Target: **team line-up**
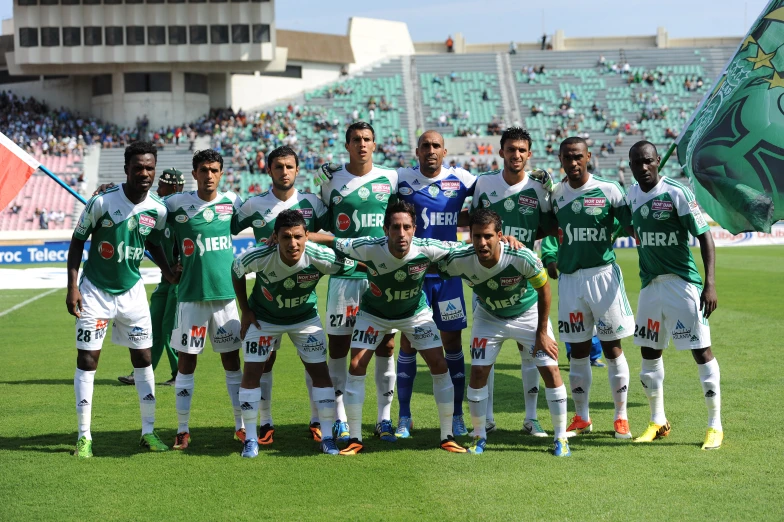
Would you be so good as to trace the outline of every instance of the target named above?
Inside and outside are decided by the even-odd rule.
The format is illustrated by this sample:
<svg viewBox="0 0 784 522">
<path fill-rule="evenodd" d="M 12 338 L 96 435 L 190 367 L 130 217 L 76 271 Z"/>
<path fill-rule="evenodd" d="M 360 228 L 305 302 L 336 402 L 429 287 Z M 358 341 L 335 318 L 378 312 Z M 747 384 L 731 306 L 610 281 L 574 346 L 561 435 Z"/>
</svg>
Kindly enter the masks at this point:
<svg viewBox="0 0 784 522">
<path fill-rule="evenodd" d="M 513 339 L 519 349 L 525 398 L 524 433 L 547 438 L 538 420 L 536 406 L 541 376 L 553 427 L 553 455 L 570 456 L 568 437 L 591 431 L 591 350 L 600 344 L 606 360 L 614 409 L 613 434 L 618 439 L 633 439 L 626 414 L 630 372 L 620 341 L 632 335 L 642 354 L 640 379 L 652 411 L 649 425 L 633 442 L 650 442 L 671 432 L 663 407 L 663 351 L 670 342 L 694 355 L 708 411 L 708 427 L 702 449 L 718 449 L 724 437 L 720 418 L 720 370 L 711 350 L 708 318 L 718 305 L 714 285 L 714 246 L 709 228 L 689 188 L 658 173 L 660 159 L 654 145 L 643 140 L 631 147 L 629 164 L 636 182 L 629 190 L 588 172 L 590 152 L 585 140 L 574 136 L 561 142 L 559 156 L 565 176 L 559 183 L 543 171 L 525 172 L 531 153 L 531 137 L 524 129 L 509 127 L 499 140 L 504 169 L 479 175 L 444 165 L 444 138 L 434 130 L 421 134 L 416 149 L 419 167 L 394 170 L 372 164 L 376 133 L 368 123 L 356 122 L 345 131 L 349 163 L 323 165 L 317 175 L 321 197 L 294 189 L 299 156 L 287 146 L 271 151 L 266 164 L 273 188 L 244 202 L 234 193 L 219 191 L 224 159 L 214 150 L 197 151 L 192 160 L 197 191 L 183 192 L 184 176 L 172 168 L 163 172 L 155 195 L 156 148 L 140 141 L 125 149 L 125 184 L 102 187 L 87 205 L 75 229 L 69 251 L 66 307 L 76 318 L 77 367 L 74 379 L 78 432 L 75 456 L 92 457 L 91 417 L 95 374 L 108 324 L 112 321 L 112 342 L 129 349 L 142 420 L 141 446 L 153 451 L 169 450 L 154 431 L 156 401 L 153 366 L 166 348 L 172 368 L 178 428 L 173 450 L 195 449 L 189 427 L 197 361 L 208 335 L 222 362 L 242 457 L 257 457 L 260 445 L 273 444 L 272 369 L 284 333 L 288 335 L 303 363 L 311 410 L 309 430 L 326 455 L 354 455 L 363 451 L 362 418 L 367 368 L 374 354 L 378 410 L 374 434 L 386 443 L 408 438 L 414 429 L 410 406 L 418 352 L 430 370 L 440 426 L 439 447 L 449 452 L 479 454 L 487 450 L 488 433 L 493 432 L 493 366 L 504 340 Z M 612 246 L 617 234 L 636 236 L 642 285 L 636 317 L 632 312 Z M 549 318 L 551 301 L 549 278 L 558 278 L 558 328 L 560 340 L 571 347 L 569 381 L 575 413 L 567 427 L 567 392 L 557 364 L 558 348 Z M 139 268 L 146 247 L 163 275 L 148 307 Z M 468 389 L 460 334 L 467 326 L 463 282 L 474 291 Z M 251 227 L 258 244 L 235 259 L 230 236 Z M 329 276 L 325 329 L 317 310 L 316 285 L 323 275 Z M 704 283 L 689 249 L 689 234 L 697 238 L 705 270 Z M 454 437 L 470 435 L 462 417 L 465 396 L 473 429 L 469 444 L 460 445 Z M 400 411 L 397 427 L 390 418 L 396 383 Z M 469 226 L 470 242 L 457 243 L 457 227 Z M 92 239 L 81 279 L 78 275 L 84 243 Z M 394 333 L 401 332 L 397 369 L 393 359 Z M 542 260 L 533 251 L 535 239 L 542 238 Z M 249 296 L 244 278 L 257 275 Z M 461 210 L 470 196 L 470 211 Z"/>
</svg>

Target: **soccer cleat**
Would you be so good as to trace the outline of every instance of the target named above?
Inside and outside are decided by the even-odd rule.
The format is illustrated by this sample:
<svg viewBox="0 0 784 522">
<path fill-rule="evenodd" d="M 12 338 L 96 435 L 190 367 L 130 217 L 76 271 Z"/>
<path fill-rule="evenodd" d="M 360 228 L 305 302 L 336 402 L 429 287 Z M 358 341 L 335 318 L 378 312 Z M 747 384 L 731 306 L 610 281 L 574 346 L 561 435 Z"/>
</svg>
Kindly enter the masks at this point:
<svg viewBox="0 0 784 522">
<path fill-rule="evenodd" d="M 258 456 L 259 450 L 259 446 L 257 440 L 253 439 L 246 439 L 243 444 L 243 449 L 240 455 L 244 458 L 254 458 Z"/>
<path fill-rule="evenodd" d="M 352 438 L 348 440 L 348 444 L 344 449 L 339 452 L 340 455 L 355 455 L 363 451 L 364 447 L 363 443 L 356 438 Z"/>
<path fill-rule="evenodd" d="M 184 450 L 188 448 L 190 439 L 190 434 L 187 432 L 182 432 L 177 434 L 175 440 L 175 444 L 171 447 L 176 450 Z"/>
<path fill-rule="evenodd" d="M 159 386 L 174 386 L 176 381 L 175 377 L 172 377 L 172 378 L 159 384 Z"/>
<path fill-rule="evenodd" d="M 82 436 L 78 441 L 72 454 L 79 459 L 89 458 L 93 457 L 92 446 L 92 440 L 85 437 L 87 436 Z"/>
<path fill-rule="evenodd" d="M 666 421 L 662 426 L 651 421 L 643 434 L 633 440 L 633 442 L 640 443 L 647 442 L 651 442 L 656 439 L 665 437 L 669 435 L 671 427 L 668 421 Z"/>
<path fill-rule="evenodd" d="M 339 420 L 336 420 L 333 425 L 332 430 L 333 434 L 333 438 L 338 442 L 346 443 L 350 441 L 349 427 L 347 423 Z"/>
<path fill-rule="evenodd" d="M 522 429 L 523 433 L 531 435 L 535 437 L 547 437 L 548 435 L 543 429 L 537 419 L 525 419 Z"/>
<path fill-rule="evenodd" d="M 337 447 L 335 442 L 333 438 L 330 438 L 321 440 L 321 449 L 322 453 L 330 455 L 339 455 L 340 451 Z"/>
<path fill-rule="evenodd" d="M 630 431 L 629 424 L 627 419 L 616 419 L 614 422 L 614 427 L 615 433 L 614 435 L 616 439 L 631 439 L 632 435 Z"/>
<path fill-rule="evenodd" d="M 592 423 L 590 419 L 584 421 L 579 415 L 575 415 L 567 428 L 568 436 L 573 436 L 584 433 L 592 431 Z"/>
<path fill-rule="evenodd" d="M 593 367 L 601 368 L 605 368 L 606 364 L 603 362 L 601 358 L 593 360 L 590 361 L 590 365 Z"/>
<path fill-rule="evenodd" d="M 273 443 L 274 426 L 268 424 L 259 427 L 258 432 L 258 444 L 265 445 L 269 445 Z"/>
<path fill-rule="evenodd" d="M 560 438 L 555 440 L 554 444 L 553 455 L 557 457 L 567 457 L 571 456 L 571 452 L 566 438 Z"/>
<path fill-rule="evenodd" d="M 468 431 L 466 427 L 464 422 L 463 415 L 454 415 L 452 421 L 452 430 L 454 436 L 464 436 L 468 435 Z"/>
<path fill-rule="evenodd" d="M 453 436 L 449 435 L 448 437 L 440 442 L 440 447 L 448 452 L 457 453 L 466 453 L 467 449 L 459 445 L 455 440 Z"/>
<path fill-rule="evenodd" d="M 411 435 L 410 431 L 413 427 L 413 423 L 411 417 L 400 417 L 397 427 L 395 431 L 395 436 L 398 438 L 409 438 Z"/>
<path fill-rule="evenodd" d="M 153 432 L 142 435 L 140 442 L 140 446 L 146 448 L 152 452 L 164 452 L 169 450 L 169 447 L 164 444 L 160 438 L 155 432 Z"/>
<path fill-rule="evenodd" d="M 244 444 L 246 440 L 246 432 L 245 428 L 241 428 L 235 432 L 234 436 L 234 440 L 240 442 Z"/>
<path fill-rule="evenodd" d="M 703 450 L 715 450 L 720 448 L 723 441 L 723 431 L 716 430 L 715 428 L 708 428 L 706 433 L 706 437 L 704 442 L 701 448 Z"/>
<path fill-rule="evenodd" d="M 120 376 L 118 377 L 118 381 L 124 384 L 129 385 L 135 385 L 135 380 L 134 373 L 132 373 L 126 376 Z"/>
<path fill-rule="evenodd" d="M 312 422 L 309 426 L 309 431 L 314 441 L 321 442 L 322 438 L 321 426 L 319 422 Z"/>
<path fill-rule="evenodd" d="M 382 420 L 381 422 L 376 424 L 375 431 L 375 435 L 379 437 L 382 441 L 391 442 L 396 442 L 397 439 L 394 428 L 390 420 Z"/>
<path fill-rule="evenodd" d="M 496 431 L 497 428 L 495 422 L 489 419 L 486 423 L 486 433 L 490 433 Z"/>
<path fill-rule="evenodd" d="M 486 439 L 481 437 L 474 437 L 473 442 L 471 446 L 467 448 L 467 453 L 474 454 L 480 454 L 484 453 L 486 444 Z"/>
</svg>

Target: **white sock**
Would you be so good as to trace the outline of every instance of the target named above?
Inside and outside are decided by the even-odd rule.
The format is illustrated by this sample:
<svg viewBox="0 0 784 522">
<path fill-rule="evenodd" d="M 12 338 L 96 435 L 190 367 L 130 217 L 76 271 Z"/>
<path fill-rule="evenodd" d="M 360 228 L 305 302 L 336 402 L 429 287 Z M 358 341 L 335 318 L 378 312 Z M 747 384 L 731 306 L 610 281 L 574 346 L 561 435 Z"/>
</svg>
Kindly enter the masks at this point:
<svg viewBox="0 0 784 522">
<path fill-rule="evenodd" d="M 175 379 L 175 390 L 176 408 L 178 420 L 178 433 L 189 433 L 189 420 L 192 400 L 194 389 L 194 374 L 185 374 L 178 372 Z"/>
<path fill-rule="evenodd" d="M 567 392 L 564 384 L 556 388 L 546 388 L 545 391 L 554 431 L 554 439 L 565 438 L 566 434 L 567 420 Z"/>
<path fill-rule="evenodd" d="M 225 379 L 227 391 L 232 405 L 235 424 L 235 431 L 237 431 L 244 427 L 242 411 L 240 407 L 240 402 L 238 394 L 242 378 L 242 371 L 231 371 L 225 370 Z"/>
<path fill-rule="evenodd" d="M 589 357 L 578 359 L 573 355 L 570 362 L 570 385 L 575 408 L 575 413 L 587 422 L 590 419 L 589 414 L 589 408 L 590 392 L 592 381 L 592 374 Z"/>
<path fill-rule="evenodd" d="M 720 373 L 719 365 L 715 358 L 708 363 L 701 365 L 697 364 L 708 411 L 708 427 L 722 432 L 721 416 Z"/>
<path fill-rule="evenodd" d="M 271 414 L 271 404 L 272 394 L 273 376 L 272 371 L 262 374 L 260 381 L 261 397 L 259 405 L 259 425 L 262 426 L 269 424 L 270 426 L 274 425 Z"/>
<path fill-rule="evenodd" d="M 615 407 L 615 420 L 620 419 L 627 419 L 627 402 L 628 388 L 630 380 L 630 373 L 628 363 L 623 352 L 616 359 L 606 359 L 608 370 L 608 376 Z"/>
<path fill-rule="evenodd" d="M 91 412 L 93 397 L 95 371 L 84 371 L 77 368 L 74 377 L 74 386 L 77 417 L 78 429 L 78 438 L 85 436 L 87 439 L 92 440 L 90 428 L 91 428 Z"/>
<path fill-rule="evenodd" d="M 154 372 L 151 365 L 144 368 L 134 368 L 134 377 L 135 385 L 140 404 L 141 417 L 142 423 L 142 435 L 153 432 L 155 419 L 156 400 L 155 394 Z"/>
<path fill-rule="evenodd" d="M 246 431 L 246 440 L 257 440 L 257 419 L 259 404 L 261 397 L 261 388 L 248 389 L 240 387 L 238 393 L 238 397 L 240 402 L 243 420 Z"/>
<path fill-rule="evenodd" d="M 311 377 L 309 373 L 305 369 L 305 381 L 306 387 L 308 394 L 310 406 L 311 413 L 310 414 L 310 423 L 319 422 L 319 411 L 313 396 L 313 382 Z"/>
<path fill-rule="evenodd" d="M 346 383 L 346 391 L 344 397 L 345 410 L 349 427 L 350 438 L 355 438 L 362 442 L 362 410 L 365 398 L 365 380 L 366 376 L 355 376 L 349 374 Z"/>
<path fill-rule="evenodd" d="M 483 438 L 487 438 L 486 428 L 488 395 L 488 385 L 478 389 L 473 388 L 469 385 L 467 392 L 467 400 L 469 404 L 469 411 L 472 423 L 474 427 L 474 435 Z"/>
<path fill-rule="evenodd" d="M 486 414 L 486 419 L 490 422 L 494 422 L 493 406 L 494 386 L 494 367 L 492 367 L 488 377 L 486 386 L 488 391 L 487 405 Z"/>
<path fill-rule="evenodd" d="M 663 385 L 665 374 L 663 359 L 661 357 L 652 360 L 642 359 L 640 378 L 645 394 L 648 398 L 651 414 L 650 421 L 659 425 L 664 425 L 666 421 L 663 396 Z"/>
<path fill-rule="evenodd" d="M 391 409 L 394 396 L 394 388 L 396 380 L 394 357 L 384 357 L 377 355 L 375 357 L 375 378 L 377 398 L 377 424 L 384 420 L 391 420 Z"/>
<path fill-rule="evenodd" d="M 445 373 L 437 375 L 432 374 L 433 384 L 433 392 L 439 415 L 441 437 L 442 441 L 453 435 L 452 430 L 452 420 L 454 409 L 454 386 L 448 371 Z"/>
<path fill-rule="evenodd" d="M 344 403 L 344 397 L 348 373 L 348 366 L 347 357 L 337 358 L 337 359 L 329 357 L 328 360 L 328 366 L 330 375 L 336 394 L 336 411 L 337 419 L 343 421 L 347 419 Z"/>
<path fill-rule="evenodd" d="M 313 401 L 318 407 L 318 415 L 317 419 L 322 427 L 322 440 L 332 438 L 332 432 L 331 427 L 335 420 L 336 410 L 335 391 L 333 387 L 316 387 L 312 389 L 313 397 Z"/>
<path fill-rule="evenodd" d="M 525 403 L 525 419 L 537 420 L 537 403 L 538 399 L 540 375 L 535 362 L 524 357 L 524 352 L 519 352 L 521 356 L 521 371 Z"/>
</svg>

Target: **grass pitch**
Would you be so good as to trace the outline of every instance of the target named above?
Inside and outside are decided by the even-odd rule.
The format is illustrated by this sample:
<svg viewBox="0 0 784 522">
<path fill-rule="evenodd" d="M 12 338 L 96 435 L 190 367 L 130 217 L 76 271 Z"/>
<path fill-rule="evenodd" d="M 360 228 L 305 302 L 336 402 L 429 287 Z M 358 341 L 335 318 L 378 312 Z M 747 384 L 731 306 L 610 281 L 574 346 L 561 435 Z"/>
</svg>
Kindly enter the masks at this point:
<svg viewBox="0 0 784 522">
<path fill-rule="evenodd" d="M 0 520 L 41 519 L 333 519 L 585 519 L 618 520 L 707 519 L 784 519 L 781 401 L 782 382 L 780 361 L 784 268 L 782 247 L 717 249 L 718 308 L 711 320 L 714 349 L 722 374 L 724 445 L 718 452 L 700 452 L 707 416 L 696 367 L 689 353 L 666 350 L 665 408 L 673 429 L 669 437 L 645 446 L 612 439 L 613 407 L 605 370 L 595 368 L 592 395 L 594 433 L 571 440 L 572 458 L 559 460 L 547 453 L 552 441 L 520 435 L 523 402 L 518 353 L 509 341 L 498 360 L 494 414 L 500 431 L 490 435 L 487 454 L 477 456 L 449 454 L 438 449 L 437 418 L 429 374 L 421 359 L 412 406 L 415 427 L 413 438 L 390 445 L 373 438 L 370 432 L 375 415 L 373 371 L 369 370 L 365 411 L 367 453 L 351 458 L 322 456 L 306 431 L 309 413 L 302 366 L 287 339 L 279 352 L 273 389 L 274 445 L 262 448 L 258 459 L 241 459 L 239 443 L 232 440 L 233 422 L 218 355 L 208 351 L 200 358 L 193 402 L 191 447 L 186 453 L 147 454 L 138 448 L 140 420 L 136 391 L 115 379 L 131 370 L 127 350 L 106 342 L 96 378 L 92 429 L 96 459 L 78 461 L 68 453 L 77 439 L 72 380 L 75 362 L 73 320 L 65 309 L 63 289 L 0 318 Z M 641 357 L 629 338 L 623 342 L 632 373 L 628 415 L 634 436 L 647 426 L 650 411 L 637 377 Z M 171 445 L 176 429 L 173 388 L 158 387 L 157 431 Z M 630 299 L 635 309 L 639 288 L 636 252 L 624 249 L 617 252 Z M 0 312 L 45 291 L 39 290 L 0 290 Z M 542 392 L 538 411 L 543 428 L 552 429 Z M 157 382 L 167 379 L 168 366 L 164 360 L 157 370 Z M 564 350 L 559 357 L 564 381 L 569 379 Z M 325 281 L 318 287 L 323 309 Z"/>
</svg>

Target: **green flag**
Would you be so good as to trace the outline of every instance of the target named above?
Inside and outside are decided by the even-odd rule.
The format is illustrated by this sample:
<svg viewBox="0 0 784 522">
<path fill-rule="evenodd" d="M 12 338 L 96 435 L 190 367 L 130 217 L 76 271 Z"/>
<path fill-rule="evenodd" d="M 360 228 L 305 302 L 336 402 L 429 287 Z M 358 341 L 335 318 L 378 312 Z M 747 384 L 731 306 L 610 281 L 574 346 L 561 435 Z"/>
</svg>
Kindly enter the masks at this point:
<svg viewBox="0 0 784 522">
<path fill-rule="evenodd" d="M 769 232 L 773 223 L 784 218 L 784 202 L 781 195 L 784 190 L 784 0 L 772 0 L 757 19 L 711 91 L 705 97 L 678 139 L 678 160 L 693 183 L 697 200 L 712 218 L 732 233 L 755 230 Z"/>
</svg>

